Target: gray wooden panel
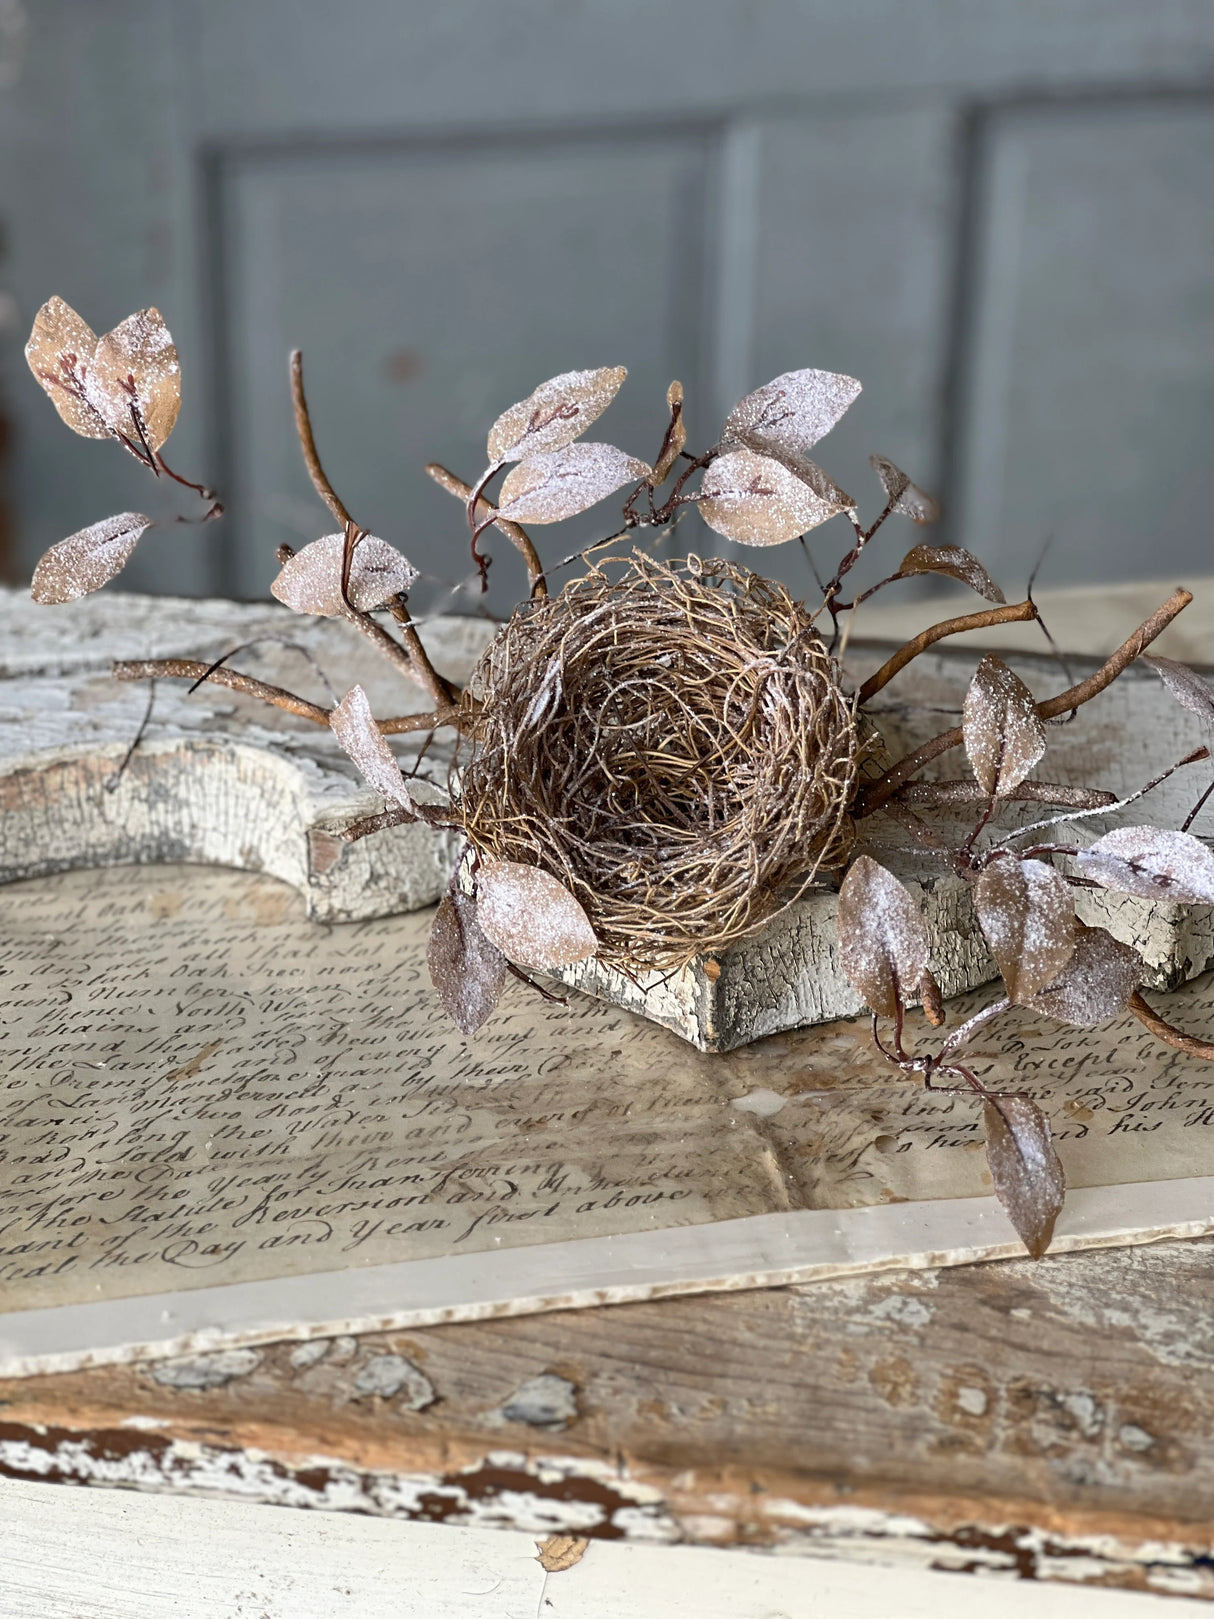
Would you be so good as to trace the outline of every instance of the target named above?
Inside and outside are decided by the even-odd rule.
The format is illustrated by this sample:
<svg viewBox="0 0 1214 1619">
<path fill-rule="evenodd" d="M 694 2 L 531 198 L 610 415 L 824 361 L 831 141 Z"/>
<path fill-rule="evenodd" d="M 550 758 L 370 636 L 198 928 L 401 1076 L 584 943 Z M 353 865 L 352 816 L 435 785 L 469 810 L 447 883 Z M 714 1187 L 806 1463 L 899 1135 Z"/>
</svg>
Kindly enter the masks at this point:
<svg viewBox="0 0 1214 1619">
<path fill-rule="evenodd" d="M 977 179 L 979 212 L 972 323 L 963 340 L 957 539 L 975 549 L 1011 587 L 1027 573 L 1045 538 L 1056 536 L 1047 574 L 1051 582 L 1209 571 L 1209 461 L 1214 422 L 1214 98 L 1013 109 L 991 116 L 982 138 Z"/>
<path fill-rule="evenodd" d="M 362 523 L 401 546 L 425 573 L 452 582 L 472 572 L 460 506 L 425 478 L 423 464 L 434 458 L 473 478 L 485 463 L 485 434 L 495 415 L 552 373 L 583 367 L 624 363 L 631 374 L 617 401 L 592 434 L 651 460 L 666 424 L 665 389 L 672 375 L 698 393 L 705 265 L 705 191 L 714 148 L 702 133 L 620 133 L 596 139 L 353 147 L 233 157 L 224 179 L 227 283 L 233 556 L 231 582 L 242 595 L 262 593 L 274 571 L 274 547 L 313 538 L 335 526 L 310 491 L 295 442 L 285 386 L 287 349 L 302 346 L 318 441 L 333 483 Z M 497 540 L 491 605 L 506 611 L 526 582 L 510 546 Z M 601 513 L 538 535 L 546 560 L 564 555 L 575 541 L 608 533 Z"/>
</svg>

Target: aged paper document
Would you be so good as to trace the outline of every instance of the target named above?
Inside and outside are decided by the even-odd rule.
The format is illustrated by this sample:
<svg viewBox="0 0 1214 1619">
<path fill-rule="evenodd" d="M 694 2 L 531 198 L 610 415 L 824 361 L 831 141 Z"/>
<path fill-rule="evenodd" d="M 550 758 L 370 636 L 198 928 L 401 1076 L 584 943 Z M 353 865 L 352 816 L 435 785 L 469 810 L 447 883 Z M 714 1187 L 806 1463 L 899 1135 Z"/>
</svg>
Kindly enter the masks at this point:
<svg viewBox="0 0 1214 1619">
<path fill-rule="evenodd" d="M 143 1350 L 422 1318 L 491 1308 L 530 1308 L 819 1272 L 829 1248 L 833 1270 L 1016 1250 L 989 1189 L 979 1107 L 967 1097 L 927 1092 L 882 1063 L 864 1018 L 787 1033 L 725 1055 L 702 1054 L 660 1027 L 573 992 L 562 1006 L 514 984 L 485 1030 L 468 1040 L 441 1013 L 423 959 L 430 912 L 326 927 L 304 919 L 301 897 L 272 879 L 189 866 L 74 872 L 0 888 L 0 995 L 0 1367 L 17 1370 Z M 1214 1226 L 1214 1070 L 1155 1043 L 1134 1020 L 1083 1032 L 1019 1012 L 980 1031 L 969 1061 L 992 1087 L 1028 1090 L 1049 1114 L 1087 1241 L 1124 1241 Z M 1214 1028 L 1214 985 L 1201 978 L 1168 998 L 1168 1017 L 1197 1030 Z M 990 997 L 980 992 L 950 1006 L 950 1023 Z"/>
</svg>

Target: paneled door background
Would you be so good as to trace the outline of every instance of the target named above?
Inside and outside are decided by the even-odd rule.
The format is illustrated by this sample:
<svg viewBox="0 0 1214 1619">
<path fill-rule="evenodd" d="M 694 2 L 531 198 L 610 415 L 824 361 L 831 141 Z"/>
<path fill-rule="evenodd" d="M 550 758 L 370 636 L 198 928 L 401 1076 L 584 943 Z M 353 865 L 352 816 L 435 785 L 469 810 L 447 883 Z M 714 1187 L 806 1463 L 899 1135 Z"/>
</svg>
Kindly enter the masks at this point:
<svg viewBox="0 0 1214 1619">
<path fill-rule="evenodd" d="M 141 551 L 128 583 L 158 590 L 263 594 L 278 543 L 299 544 L 332 526 L 310 492 L 293 438 L 285 382 L 287 349 L 303 347 L 318 434 L 332 477 L 362 523 L 401 545 L 431 579 L 430 599 L 472 611 L 480 600 L 445 593 L 468 572 L 458 507 L 423 475 L 429 458 L 475 473 L 491 417 L 553 371 L 625 363 L 630 381 L 597 433 L 650 460 L 657 450 L 667 380 L 686 383 L 692 440 L 706 444 L 739 394 L 783 370 L 811 364 L 858 375 L 866 392 L 819 454 L 866 510 L 875 490 L 866 453 L 879 449 L 943 496 L 946 539 L 969 545 L 1015 590 L 1050 537 L 1049 581 L 1214 572 L 1206 490 L 1214 429 L 1214 8 L 1204 0 L 757 0 L 497 0 L 343 0 L 29 0 L 21 59 L 0 80 L 0 281 L 16 311 L 1 337 L 0 400 L 15 429 L 7 467 L 20 577 L 46 544 L 115 509 L 180 510 L 110 446 L 69 440 L 23 369 L 20 341 L 38 303 L 59 291 L 100 330 L 147 302 L 160 306 L 179 341 L 187 387 L 174 461 L 221 484 L 230 515 L 211 529 L 164 528 Z M 805 589 L 812 581 L 798 547 L 751 557 Z M 508 610 L 522 577 L 499 547 L 490 610 Z M 547 557 L 602 529 L 594 519 L 545 535 Z M 825 528 L 813 543 L 823 557 L 846 537 Z M 693 518 L 678 544 L 709 543 Z"/>
</svg>

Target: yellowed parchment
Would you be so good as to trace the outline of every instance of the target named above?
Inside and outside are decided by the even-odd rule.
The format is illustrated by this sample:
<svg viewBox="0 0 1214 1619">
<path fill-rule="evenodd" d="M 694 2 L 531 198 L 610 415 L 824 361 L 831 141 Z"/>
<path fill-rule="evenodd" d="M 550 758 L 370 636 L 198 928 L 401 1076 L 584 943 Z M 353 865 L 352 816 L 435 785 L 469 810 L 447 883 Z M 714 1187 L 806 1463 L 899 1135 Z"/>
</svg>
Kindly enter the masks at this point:
<svg viewBox="0 0 1214 1619">
<path fill-rule="evenodd" d="M 729 1219 L 796 1208 L 853 1207 L 896 1199 L 972 1196 L 987 1191 L 979 1109 L 967 1098 L 931 1096 L 887 1068 L 873 1050 L 863 1019 L 792 1033 L 725 1056 L 700 1054 L 662 1029 L 581 996 L 557 1006 L 513 984 L 491 1024 L 469 1041 L 444 1018 L 430 988 L 423 955 L 430 913 L 328 928 L 304 920 L 299 896 L 273 880 L 196 867 L 80 871 L 0 890 L 0 1309 L 17 1310 Z M 971 1065 L 990 1082 L 1032 1091 L 1052 1117 L 1072 1185 L 1113 1184 L 1211 1173 L 1214 1071 L 1153 1044 L 1134 1022 L 1087 1034 L 1017 1015 L 977 1039 Z M 1214 1027 L 1214 991 L 1202 980 L 1168 999 L 1169 1016 Z"/>
</svg>

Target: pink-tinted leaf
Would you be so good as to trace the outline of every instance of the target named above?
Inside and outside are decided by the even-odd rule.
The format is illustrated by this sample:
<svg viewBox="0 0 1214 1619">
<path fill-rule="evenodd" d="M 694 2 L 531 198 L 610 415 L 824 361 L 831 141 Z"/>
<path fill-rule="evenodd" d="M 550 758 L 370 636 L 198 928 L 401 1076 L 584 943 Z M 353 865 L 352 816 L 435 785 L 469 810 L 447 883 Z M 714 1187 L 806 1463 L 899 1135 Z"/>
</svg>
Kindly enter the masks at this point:
<svg viewBox="0 0 1214 1619">
<path fill-rule="evenodd" d="M 477 878 L 478 917 L 485 935 L 509 960 L 543 970 L 553 970 L 595 955 L 599 944 L 582 904 L 553 876 L 540 868 L 516 862 L 494 861 L 483 866 Z"/>
<path fill-rule="evenodd" d="M 1076 922 L 1069 887 L 1060 873 L 1039 860 L 997 859 L 984 869 L 974 887 L 974 906 L 984 935 L 1013 1002 L 1024 1002 L 1056 979 L 1070 961 L 1074 947 Z"/>
<path fill-rule="evenodd" d="M 436 912 L 427 944 L 427 961 L 433 983 L 447 1012 L 466 1035 L 473 1035 L 495 1010 L 507 972 L 506 956 L 486 937 L 478 919 L 476 901 L 455 889 L 444 896 Z"/>
<path fill-rule="evenodd" d="M 1195 713 L 1209 726 L 1214 724 L 1214 693 L 1209 684 L 1187 665 L 1174 660 L 1153 655 L 1145 655 L 1141 660 L 1156 670 L 1170 694 L 1184 707 Z"/>
<path fill-rule="evenodd" d="M 870 464 L 876 472 L 894 511 L 907 516 L 919 526 L 935 522 L 939 516 L 939 504 L 910 480 L 905 473 L 886 457 L 875 454 L 869 457 Z"/>
<path fill-rule="evenodd" d="M 1214 905 L 1214 855 L 1204 843 L 1186 832 L 1140 826 L 1116 828 L 1079 853 L 1076 863 L 1080 874 L 1111 890 L 1151 899 L 1191 904 Z"/>
<path fill-rule="evenodd" d="M 862 855 L 853 862 L 840 889 L 837 916 L 837 943 L 840 962 L 848 979 L 875 1013 L 892 1019 L 898 1015 L 899 1007 L 915 998 L 928 966 L 928 939 L 920 911 L 913 896 L 900 881 L 870 856 Z"/>
<path fill-rule="evenodd" d="M 499 504 L 499 513 L 513 521 L 544 524 L 564 520 L 589 508 L 627 484 L 638 482 L 652 474 L 649 465 L 608 444 L 594 442 L 570 444 L 553 452 L 534 455 L 514 467 L 503 482 Z"/>
<path fill-rule="evenodd" d="M 31 584 L 31 596 L 41 604 L 58 604 L 78 599 L 101 588 L 122 570 L 143 533 L 153 524 L 151 519 L 139 513 L 122 513 L 92 525 L 49 548 L 37 564 Z"/>
<path fill-rule="evenodd" d="M 1031 1256 L 1039 1259 L 1048 1249 L 1065 1196 L 1065 1174 L 1054 1147 L 1048 1121 L 1033 1101 L 1024 1095 L 1002 1095 L 985 1103 L 986 1154 L 996 1194 Z"/>
<path fill-rule="evenodd" d="M 1000 658 L 988 654 L 981 660 L 968 689 L 963 709 L 963 737 L 965 749 L 979 786 L 988 794 L 1002 797 L 1020 784 L 1040 760 L 1046 748 L 1045 725 L 1037 714 L 1032 693 Z"/>
<path fill-rule="evenodd" d="M 725 441 L 749 442 L 755 438 L 762 441 L 767 453 L 774 453 L 774 447 L 803 455 L 830 431 L 862 391 L 860 382 L 848 376 L 814 369 L 804 369 L 783 374 L 742 399 L 728 415 L 723 436 Z"/>
<path fill-rule="evenodd" d="M 1121 1013 L 1140 984 L 1145 970 L 1142 958 L 1129 946 L 1117 940 L 1107 930 L 1079 925 L 1072 958 L 1057 978 L 1025 1003 L 1031 1007 L 1061 1021 L 1083 1027 L 1093 1027 Z"/>
<path fill-rule="evenodd" d="M 1004 593 L 993 581 L 981 563 L 968 550 L 958 547 L 933 547 L 918 544 L 908 552 L 899 565 L 898 571 L 902 576 L 928 573 L 944 575 L 959 580 L 989 601 L 1001 604 L 1006 600 Z"/>
<path fill-rule="evenodd" d="M 687 436 L 683 408 L 683 388 L 680 381 L 671 381 L 667 394 L 667 404 L 671 414 L 671 419 L 661 451 L 649 481 L 655 489 L 666 480 L 684 448 Z"/>
<path fill-rule="evenodd" d="M 31 371 L 51 400 L 63 421 L 80 435 L 95 438 L 110 437 L 109 427 L 86 396 L 85 383 L 98 342 L 96 335 L 77 313 L 59 297 L 52 297 L 38 310 L 25 352 Z"/>
<path fill-rule="evenodd" d="M 138 446 L 145 442 L 152 451 L 159 449 L 173 430 L 180 404 L 180 371 L 175 344 L 159 312 L 153 307 L 134 313 L 99 340 L 85 380 L 85 395 L 108 426 Z"/>
<path fill-rule="evenodd" d="M 494 465 L 556 450 L 573 442 L 601 415 L 616 395 L 628 372 L 621 366 L 563 373 L 541 384 L 532 394 L 503 413 L 492 426 L 488 438 L 488 457 Z"/>
<path fill-rule="evenodd" d="M 369 785 L 386 800 L 412 812 L 417 808 L 386 740 L 376 724 L 367 696 L 361 685 L 354 685 L 330 714 L 330 724 L 341 746 L 353 761 Z"/>
<path fill-rule="evenodd" d="M 723 454 L 708 466 L 702 478 L 699 513 L 710 527 L 738 543 L 760 546 L 779 544 L 794 539 L 835 515 L 839 508 L 821 499 L 809 486 L 776 459 L 742 447 Z"/>
<path fill-rule="evenodd" d="M 296 612 L 322 616 L 339 616 L 343 610 L 341 583 L 345 541 L 343 534 L 333 534 L 309 543 L 289 559 L 271 585 L 272 595 Z M 374 536 L 365 534 L 353 550 L 348 588 L 351 603 L 360 612 L 370 612 L 409 589 L 419 574 L 403 555 L 390 544 Z"/>
</svg>

